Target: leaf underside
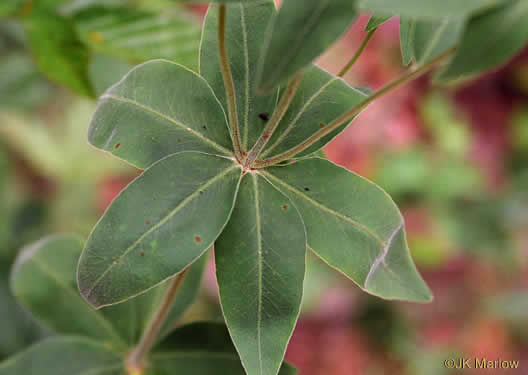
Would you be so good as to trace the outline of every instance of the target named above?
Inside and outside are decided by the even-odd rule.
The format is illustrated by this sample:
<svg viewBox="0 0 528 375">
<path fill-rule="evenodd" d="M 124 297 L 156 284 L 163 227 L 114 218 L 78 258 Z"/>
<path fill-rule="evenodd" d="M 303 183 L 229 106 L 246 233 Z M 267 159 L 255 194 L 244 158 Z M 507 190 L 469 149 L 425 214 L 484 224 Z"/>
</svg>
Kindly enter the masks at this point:
<svg viewBox="0 0 528 375">
<path fill-rule="evenodd" d="M 194 152 L 183 152 L 163 159 L 148 169 L 125 189 L 112 203 L 88 239 L 78 265 L 78 283 L 82 295 L 95 307 L 118 303 L 142 293 L 183 270 L 202 255 L 212 244 L 221 232 L 230 216 L 240 181 L 241 171 L 230 159 Z"/>
<path fill-rule="evenodd" d="M 403 218 L 393 201 L 383 190 L 367 180 L 323 159 L 315 158 L 300 160 L 286 167 L 272 167 L 262 173 L 278 188 L 292 200 L 300 212 L 306 227 L 308 244 L 321 258 L 356 282 L 361 288 L 370 293 L 388 299 L 402 299 L 421 302 L 431 301 L 430 292 L 418 273 L 411 259 L 405 238 Z"/>
<path fill-rule="evenodd" d="M 261 176 L 254 174 L 247 174 L 242 181 L 238 198 L 231 218 L 226 228 L 215 244 L 215 254 L 217 278 L 219 285 L 222 309 L 233 341 L 240 355 L 244 367 L 249 375 L 272 375 L 277 374 L 294 327 L 299 314 L 305 268 L 306 241 L 304 228 L 300 215 L 290 201 Z"/>
</svg>

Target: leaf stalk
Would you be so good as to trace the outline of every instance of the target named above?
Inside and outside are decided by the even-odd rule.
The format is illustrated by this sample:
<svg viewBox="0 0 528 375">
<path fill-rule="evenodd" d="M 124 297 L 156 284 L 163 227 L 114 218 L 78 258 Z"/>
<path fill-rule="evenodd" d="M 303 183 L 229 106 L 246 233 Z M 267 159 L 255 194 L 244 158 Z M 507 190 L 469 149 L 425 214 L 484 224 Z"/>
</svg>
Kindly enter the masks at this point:
<svg viewBox="0 0 528 375">
<path fill-rule="evenodd" d="M 222 4 L 219 8 L 218 37 L 218 41 L 220 66 L 225 88 L 228 106 L 228 112 L 229 122 L 235 155 L 238 160 L 242 160 L 243 151 L 241 142 L 240 129 L 237 108 L 235 89 L 235 87 L 227 51 L 226 42 L 226 5 Z"/>
<path fill-rule="evenodd" d="M 364 51 L 369 42 L 373 36 L 377 29 L 375 29 L 368 32 L 362 43 L 354 55 L 344 68 L 338 73 L 338 77 L 344 77 L 358 60 Z"/>
<path fill-rule="evenodd" d="M 136 347 L 129 356 L 126 362 L 129 374 L 134 375 L 140 375 L 144 369 L 146 357 L 154 345 L 161 329 L 168 315 L 186 276 L 191 266 L 188 266 L 185 270 L 177 275 L 172 279 L 164 297 L 149 323 Z"/>
<path fill-rule="evenodd" d="M 444 61 L 453 55 L 457 49 L 453 48 L 426 64 L 408 72 L 379 90 L 345 113 L 324 128 L 318 131 L 298 145 L 286 151 L 271 158 L 263 160 L 258 160 L 251 166 L 254 168 L 263 168 L 274 165 L 289 159 L 307 149 L 321 139 L 352 119 L 361 112 L 373 102 L 386 94 L 403 85 L 415 79 L 428 72 L 438 64 Z"/>
</svg>

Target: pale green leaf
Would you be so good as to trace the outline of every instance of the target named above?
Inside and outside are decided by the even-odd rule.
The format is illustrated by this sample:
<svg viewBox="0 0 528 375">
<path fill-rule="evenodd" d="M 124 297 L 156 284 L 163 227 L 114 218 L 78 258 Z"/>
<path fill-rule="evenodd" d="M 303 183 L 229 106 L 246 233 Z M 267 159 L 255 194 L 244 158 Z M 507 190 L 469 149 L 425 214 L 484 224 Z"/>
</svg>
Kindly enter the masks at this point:
<svg viewBox="0 0 528 375">
<path fill-rule="evenodd" d="M 524 0 L 513 0 L 500 7 L 478 15 L 469 20 L 457 49 L 457 53 L 449 66 L 439 76 L 439 80 L 452 80 L 465 78 L 471 75 L 478 74 L 497 67 L 505 63 L 523 49 L 528 44 L 528 2 Z"/>
<path fill-rule="evenodd" d="M 28 349 L 0 363 L 0 375 L 105 375 L 122 375 L 125 371 L 122 358 L 98 342 L 78 337 L 58 337 L 44 340 L 32 346 Z"/>
<path fill-rule="evenodd" d="M 360 9 L 379 15 L 399 15 L 408 16 L 419 19 L 435 19 L 452 16 L 458 17 L 465 16 L 473 12 L 492 7 L 509 0 L 441 0 L 443 1 L 435 0 L 358 0 Z"/>
<path fill-rule="evenodd" d="M 24 18 L 24 24 L 29 47 L 39 69 L 50 79 L 68 87 L 77 93 L 87 96 L 93 96 L 94 92 L 88 76 L 89 52 L 79 39 L 77 33 L 70 20 L 57 14 L 40 11 L 34 11 Z"/>
<path fill-rule="evenodd" d="M 356 0 L 289 0 L 284 2 L 278 14 L 272 21 L 269 28 L 267 39 L 264 46 L 258 78 L 258 89 L 264 92 L 269 91 L 284 83 L 295 74 L 308 66 L 347 30 L 357 17 Z"/>
<path fill-rule="evenodd" d="M 58 333 L 82 335 L 123 347 L 134 345 L 139 339 L 164 295 L 168 284 L 163 284 L 140 296 L 123 304 L 95 310 L 82 299 L 77 288 L 75 274 L 76 266 L 82 250 L 82 243 L 79 238 L 69 235 L 61 235 L 48 237 L 28 247 L 21 252 L 12 273 L 12 287 L 17 298 L 35 317 Z M 204 256 L 193 265 L 183 284 L 164 325 L 160 337 L 165 335 L 172 329 L 175 322 L 192 302 L 197 293 L 204 267 L 206 257 Z"/>
<path fill-rule="evenodd" d="M 412 20 L 403 18 L 401 21 L 400 34 L 402 54 L 404 64 L 408 65 L 412 59 L 419 65 L 425 64 L 433 60 L 457 45 L 462 33 L 464 23 L 461 18 L 450 17 L 436 20 L 423 21 L 419 20 Z"/>
<path fill-rule="evenodd" d="M 236 91 L 236 100 L 238 117 L 240 125 L 241 140 L 245 151 L 252 147 L 266 125 L 265 117 L 270 117 L 275 109 L 277 101 L 277 91 L 269 95 L 259 96 L 255 95 L 256 88 L 254 78 L 256 74 L 261 48 L 264 42 L 265 34 L 269 21 L 275 12 L 275 6 L 272 0 L 266 0 L 257 3 L 245 5 L 241 4 L 235 4 L 227 6 L 226 29 L 226 46 Z M 211 6 L 205 18 L 202 39 L 200 61 L 200 74 L 208 81 L 223 105 L 227 109 L 227 104 L 225 88 L 221 72 L 218 54 L 218 38 L 217 34 L 218 22 L 218 6 Z"/>
<path fill-rule="evenodd" d="M 147 375 L 169 374 L 176 373 L 199 375 L 215 375 L 219 374 L 246 375 L 238 355 L 232 343 L 226 326 L 218 323 L 199 322 L 187 325 L 178 329 L 172 334 L 150 355 L 151 365 L 147 370 Z M 297 372 L 293 367 L 285 363 L 281 368 L 280 375 L 293 375 Z"/>
<path fill-rule="evenodd" d="M 259 174 L 247 174 L 242 181 L 238 198 L 231 218 L 226 228 L 215 244 L 215 255 L 217 276 L 223 313 L 232 338 L 248 375 L 276 375 L 282 362 L 287 345 L 299 314 L 305 268 L 306 241 L 303 223 L 299 214 L 288 198 L 283 195 Z"/>
<path fill-rule="evenodd" d="M 100 99 L 98 107 L 91 121 L 88 138 L 91 144 L 131 163 L 141 168 L 145 168 L 168 155 L 183 151 L 198 151 L 227 155 L 231 154 L 231 142 L 224 111 L 207 82 L 197 74 L 180 65 L 163 60 L 155 60 L 138 66 L 132 70 L 117 84 L 108 90 Z"/>
<path fill-rule="evenodd" d="M 73 16 L 82 41 L 93 51 L 100 54 L 117 57 L 129 61 L 139 63 L 152 59 L 165 58 L 193 69 L 197 67 L 200 33 L 199 23 L 182 8 L 168 9 L 162 13 L 145 11 L 128 7 L 111 7 L 97 5 L 80 10 Z"/>
<path fill-rule="evenodd" d="M 321 129 L 328 125 L 349 110 L 363 101 L 367 96 L 359 90 L 348 85 L 344 80 L 313 66 L 304 75 L 303 79 L 287 112 L 281 121 L 276 131 L 270 140 L 261 157 L 264 158 L 279 154 L 299 144 Z M 321 148 L 343 130 L 349 124 L 346 123 L 326 136 L 304 151 L 299 156 L 304 156 L 314 152 Z"/>
<path fill-rule="evenodd" d="M 81 293 L 93 306 L 98 307 L 122 302 L 144 292 L 180 272 L 197 259 L 212 245 L 229 219 L 240 181 L 241 169 L 229 159 L 195 152 L 183 152 L 163 159 L 148 169 L 125 189 L 112 203 L 89 237 L 78 265 L 78 282 Z"/>
<path fill-rule="evenodd" d="M 382 17 L 372 16 L 369 20 L 365 28 L 366 31 L 369 32 L 374 30 L 392 18 L 392 16 L 384 16 Z"/>
<path fill-rule="evenodd" d="M 398 209 L 392 200 L 382 189 L 365 179 L 323 159 L 315 158 L 300 160 L 286 167 L 273 167 L 262 173 L 285 194 L 289 197 L 300 211 L 307 230 L 308 245 L 328 264 L 344 273 L 367 292 L 388 299 L 400 299 L 421 302 L 431 301 L 431 293 L 418 273 L 410 256 L 405 236 L 403 219 Z"/>
</svg>

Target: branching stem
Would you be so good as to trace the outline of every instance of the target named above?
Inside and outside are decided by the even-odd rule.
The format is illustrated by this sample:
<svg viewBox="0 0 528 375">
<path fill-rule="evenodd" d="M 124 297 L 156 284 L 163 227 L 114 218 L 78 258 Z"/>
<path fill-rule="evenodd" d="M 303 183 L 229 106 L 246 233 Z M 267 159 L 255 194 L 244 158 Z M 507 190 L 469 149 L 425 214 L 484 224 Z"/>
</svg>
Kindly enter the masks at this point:
<svg viewBox="0 0 528 375">
<path fill-rule="evenodd" d="M 234 82 L 229 61 L 226 44 L 226 5 L 222 4 L 219 8 L 218 39 L 220 66 L 225 88 L 228 106 L 228 114 L 235 155 L 239 161 L 242 160 L 243 151 L 241 142 L 235 90 Z"/>
<path fill-rule="evenodd" d="M 268 159 L 262 160 L 257 160 L 253 165 L 254 168 L 262 168 L 282 162 L 289 159 L 307 149 L 322 138 L 331 133 L 344 124 L 350 121 L 373 102 L 393 90 L 403 85 L 428 72 L 437 65 L 453 55 L 455 51 L 455 47 L 444 53 L 430 62 L 414 70 L 409 71 L 391 83 L 382 88 L 342 115 L 324 128 L 318 131 L 298 145 L 280 154 Z"/>
<path fill-rule="evenodd" d="M 344 77 L 357 61 L 362 54 L 369 42 L 373 36 L 377 29 L 375 29 L 368 32 L 362 43 L 354 55 L 344 68 L 339 72 L 338 77 Z"/>
<path fill-rule="evenodd" d="M 271 118 L 268 122 L 262 133 L 250 151 L 244 163 L 244 168 L 249 168 L 258 157 L 268 142 L 271 138 L 280 122 L 286 113 L 293 99 L 302 79 L 302 73 L 298 73 L 293 79 L 291 79 L 278 105 Z"/>
<path fill-rule="evenodd" d="M 138 344 L 129 356 L 126 364 L 130 375 L 131 374 L 141 374 L 144 368 L 146 356 L 150 351 L 155 343 L 159 333 L 170 311 L 187 273 L 191 266 L 188 266 L 185 270 L 172 279 L 166 293 L 157 310 L 152 317 Z"/>
</svg>

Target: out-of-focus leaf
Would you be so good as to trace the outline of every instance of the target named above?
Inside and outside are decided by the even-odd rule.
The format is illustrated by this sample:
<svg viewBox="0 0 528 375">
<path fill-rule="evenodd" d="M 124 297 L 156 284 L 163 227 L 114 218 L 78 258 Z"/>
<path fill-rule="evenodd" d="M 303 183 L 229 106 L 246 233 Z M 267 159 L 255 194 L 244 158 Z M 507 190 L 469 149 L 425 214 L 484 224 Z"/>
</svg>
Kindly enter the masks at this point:
<svg viewBox="0 0 528 375">
<path fill-rule="evenodd" d="M 268 92 L 284 83 L 295 74 L 308 66 L 345 32 L 357 17 L 356 0 L 289 0 L 284 2 L 279 12 L 271 22 L 261 58 L 258 77 L 258 87 L 260 91 Z"/>
<path fill-rule="evenodd" d="M 367 32 L 373 31 L 393 17 L 391 16 L 386 16 L 382 17 L 372 16 L 369 20 L 365 28 Z"/>
<path fill-rule="evenodd" d="M 266 125 L 266 118 L 272 114 L 276 106 L 278 90 L 272 94 L 260 96 L 255 94 L 256 90 L 254 79 L 257 69 L 261 48 L 264 42 L 266 31 L 269 21 L 275 12 L 275 6 L 272 0 L 267 0 L 253 4 L 235 4 L 227 6 L 226 29 L 226 46 L 235 87 L 238 117 L 240 125 L 241 142 L 245 151 L 252 147 Z M 222 76 L 218 54 L 218 6 L 213 5 L 209 9 L 204 22 L 200 56 L 200 73 L 211 86 L 225 109 L 228 107 L 225 88 Z"/>
<path fill-rule="evenodd" d="M 10 292 L 8 284 L 3 275 L 0 279 L 0 360 L 4 357 L 7 357 L 22 349 L 36 340 L 44 336 L 44 330 L 36 324 L 28 312 L 22 309 Z"/>
<path fill-rule="evenodd" d="M 261 156 L 261 158 L 265 158 L 282 153 L 301 143 L 318 131 L 334 121 L 349 110 L 363 101 L 367 97 L 364 93 L 357 89 L 348 85 L 345 81 L 314 66 L 304 74 L 303 79 L 289 108 Z M 298 156 L 305 156 L 320 149 L 349 125 L 346 123 L 320 140 L 303 152 Z"/>
<path fill-rule="evenodd" d="M 476 11 L 492 7 L 505 1 L 506 0 L 445 0 L 441 1 L 435 0 L 358 0 L 359 6 L 363 10 L 371 12 L 377 15 L 398 15 L 409 16 L 418 19 L 434 19 L 452 16 L 459 17 L 464 16 Z"/>
<path fill-rule="evenodd" d="M 229 159 L 193 152 L 184 152 L 165 158 L 148 169 L 122 192 L 113 202 L 95 228 L 87 241 L 78 266 L 78 283 L 81 293 L 93 306 L 98 307 L 122 302 L 146 291 L 182 271 L 201 256 L 212 244 L 221 232 L 230 217 L 241 176 L 241 169 Z"/>
<path fill-rule="evenodd" d="M 81 375 L 86 374 L 109 375 L 121 375 L 125 372 L 123 359 L 116 353 L 111 351 L 102 344 L 85 338 L 75 337 L 58 337 L 47 339 L 12 357 L 0 364 L 0 375 Z"/>
<path fill-rule="evenodd" d="M 492 297 L 486 301 L 487 308 L 490 312 L 511 324 L 516 328 L 519 329 L 521 334 L 528 335 L 528 317 L 526 313 L 528 310 L 528 294 L 526 290 L 514 290 L 503 294 Z"/>
<path fill-rule="evenodd" d="M 88 75 L 89 59 L 89 52 L 79 39 L 76 31 L 69 20 L 56 14 L 40 11 L 33 11 L 23 19 L 29 46 L 39 69 L 52 80 L 68 87 L 81 95 L 90 96 L 95 95 Z"/>
<path fill-rule="evenodd" d="M 3 58 L 0 62 L 0 70 L 1 74 L 0 85 L 0 106 L 6 109 L 21 108 L 32 108 L 44 102 L 52 91 L 52 87 L 49 82 L 42 77 L 29 57 L 21 54 L 13 54 Z"/>
<path fill-rule="evenodd" d="M 404 17 L 400 17 L 400 45 L 402 57 L 403 64 L 406 66 L 410 64 L 415 57 L 414 46 L 415 27 L 416 25 L 415 21 Z"/>
<path fill-rule="evenodd" d="M 152 59 L 164 58 L 181 64 L 193 69 L 197 69 L 198 54 L 200 39 L 200 31 L 199 23 L 194 21 L 189 13 L 186 18 L 180 13 L 185 13 L 185 9 L 177 8 L 179 14 L 175 14 L 174 10 L 170 8 L 163 13 L 159 13 L 135 9 L 128 7 L 116 7 L 94 6 L 78 11 L 73 17 L 81 38 L 95 53 L 117 57 L 137 63 Z"/>
<path fill-rule="evenodd" d="M 526 20 L 528 16 L 528 2 L 524 0 L 511 0 L 501 6 L 477 15 L 470 19 L 466 26 L 461 40 L 457 48 L 457 53 L 448 67 L 437 78 L 443 81 L 460 79 L 492 69 L 505 63 L 521 50 L 528 43 L 528 24 Z"/>
<path fill-rule="evenodd" d="M 12 274 L 12 288 L 19 301 L 32 312 L 34 316 L 58 333 L 81 335 L 94 338 L 120 348 L 124 348 L 137 342 L 167 290 L 167 284 L 163 284 L 140 296 L 123 304 L 99 310 L 95 310 L 82 299 L 78 291 L 75 276 L 76 266 L 82 250 L 82 243 L 79 238 L 69 235 L 48 237 L 28 247 L 20 254 Z M 207 256 L 204 256 L 193 265 L 181 287 L 162 329 L 160 339 L 173 329 L 175 322 L 193 301 L 197 293 Z"/>
<path fill-rule="evenodd" d="M 236 204 L 230 221 L 215 244 L 216 271 L 223 313 L 232 337 L 248 375 L 267 374 L 273 375 L 277 373 L 284 357 L 285 351 L 299 315 L 305 269 L 306 245 L 305 229 L 299 213 L 288 198 L 282 194 L 264 178 L 255 174 L 247 174 L 242 181 Z"/>
<path fill-rule="evenodd" d="M 417 271 L 410 255 L 406 240 L 403 217 L 390 197 L 379 187 L 367 180 L 325 160 L 315 158 L 300 160 L 286 167 L 276 167 L 266 170 L 263 174 L 292 200 L 301 213 L 307 232 L 308 244 L 321 258 L 356 282 L 363 290 L 386 299 L 400 299 L 426 303 L 432 299 L 431 293 Z"/>
<path fill-rule="evenodd" d="M 179 328 L 164 341 L 150 356 L 150 366 L 147 370 L 147 375 L 172 374 L 176 372 L 180 373 L 202 375 L 218 375 L 220 368 L 222 373 L 227 373 L 231 375 L 246 375 L 238 355 L 232 343 L 226 326 L 218 323 L 194 323 Z M 293 367 L 285 363 L 278 375 L 293 375 L 297 372 Z"/>
<path fill-rule="evenodd" d="M 106 92 L 100 99 L 98 107 L 91 121 L 88 137 L 91 144 L 131 163 L 141 168 L 145 168 L 168 155 L 183 151 L 199 151 L 217 154 L 230 155 L 232 147 L 226 117 L 221 105 L 208 84 L 202 77 L 180 65 L 164 60 L 155 60 L 138 66 L 128 73 L 121 81 Z"/>
<path fill-rule="evenodd" d="M 3 0 L 0 4 L 0 17 L 3 17 L 12 15 L 18 11 L 23 7 L 23 0 Z"/>
</svg>

